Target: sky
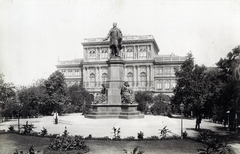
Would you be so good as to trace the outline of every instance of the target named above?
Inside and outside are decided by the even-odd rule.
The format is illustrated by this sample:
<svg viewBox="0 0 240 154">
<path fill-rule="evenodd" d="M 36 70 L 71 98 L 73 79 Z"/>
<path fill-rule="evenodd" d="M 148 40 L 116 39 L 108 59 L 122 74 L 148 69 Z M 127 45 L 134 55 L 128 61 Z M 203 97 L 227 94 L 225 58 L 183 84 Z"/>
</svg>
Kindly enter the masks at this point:
<svg viewBox="0 0 240 154">
<path fill-rule="evenodd" d="M 186 56 L 188 52 L 192 52 L 196 65 L 214 66 L 221 58 L 225 58 L 228 52 L 240 44 L 240 0 L 137 0 L 0 0 L 0 72 L 4 74 L 4 78 L 5 82 L 11 82 L 16 85 L 30 85 L 35 81 L 42 78 L 47 79 L 56 69 L 57 60 L 68 60 L 78 58 L 83 58 L 83 48 L 82 43 L 84 38 L 90 38 L 105 37 L 112 26 L 112 22 L 116 22 L 124 35 L 153 35 L 160 49 L 159 55 L 167 55 L 172 53 L 179 56 Z"/>
</svg>

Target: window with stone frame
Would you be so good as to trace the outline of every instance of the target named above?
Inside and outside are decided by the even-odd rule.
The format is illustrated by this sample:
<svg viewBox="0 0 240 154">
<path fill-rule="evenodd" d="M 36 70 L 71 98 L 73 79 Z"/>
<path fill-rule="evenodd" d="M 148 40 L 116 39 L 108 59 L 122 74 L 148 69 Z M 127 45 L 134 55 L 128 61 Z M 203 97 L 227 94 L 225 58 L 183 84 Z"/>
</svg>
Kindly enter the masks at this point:
<svg viewBox="0 0 240 154">
<path fill-rule="evenodd" d="M 134 56 L 133 49 L 134 48 L 127 48 L 127 52 L 126 59 L 133 59 L 133 54 Z"/>
<path fill-rule="evenodd" d="M 103 49 L 105 50 L 102 50 L 101 55 L 101 59 L 107 59 L 108 57 L 108 53 L 107 49 Z"/>
<path fill-rule="evenodd" d="M 164 67 L 163 70 L 163 75 L 166 76 L 170 76 L 171 74 L 171 68 L 169 67 Z"/>
<path fill-rule="evenodd" d="M 162 88 L 162 80 L 157 80 L 156 84 L 156 88 L 159 90 L 163 89 Z"/>
<path fill-rule="evenodd" d="M 133 76 L 133 75 L 130 71 L 127 75 L 127 80 L 131 88 L 133 85 L 133 81 L 134 83 Z"/>
<path fill-rule="evenodd" d="M 96 80 L 95 75 L 96 74 L 92 73 L 90 75 L 90 87 L 92 87 L 92 88 L 96 86 Z"/>
<path fill-rule="evenodd" d="M 68 70 L 68 76 L 72 76 L 72 70 Z"/>
<path fill-rule="evenodd" d="M 146 48 L 142 48 L 144 47 L 140 48 L 139 53 L 139 58 L 142 59 L 146 59 L 147 57 L 147 52 Z"/>
<path fill-rule="evenodd" d="M 75 70 L 75 75 L 73 76 L 80 76 L 80 70 Z"/>
<path fill-rule="evenodd" d="M 171 67 L 171 75 L 174 76 L 175 76 L 175 71 L 174 67 Z"/>
<path fill-rule="evenodd" d="M 161 76 L 162 76 L 163 72 L 163 68 L 161 67 L 157 67 L 156 70 L 156 75 Z"/>
<path fill-rule="evenodd" d="M 107 80 L 107 75 L 108 74 L 104 73 L 102 75 L 102 84 L 106 84 Z"/>
<path fill-rule="evenodd" d="M 90 50 L 89 60 L 93 60 L 96 59 L 96 55 L 94 50 L 92 50 L 91 52 Z"/>
<path fill-rule="evenodd" d="M 174 88 L 176 87 L 176 80 L 172 80 L 172 85 L 171 83 L 173 89 Z"/>
<path fill-rule="evenodd" d="M 165 80 L 165 85 L 164 86 L 165 90 L 170 90 L 170 80 Z"/>
<path fill-rule="evenodd" d="M 140 86 L 143 87 L 147 86 L 147 77 L 145 72 L 141 72 L 143 73 L 140 73 Z"/>
<path fill-rule="evenodd" d="M 64 69 L 60 71 L 62 72 L 61 73 L 65 76 L 66 76 L 66 73 Z"/>
</svg>

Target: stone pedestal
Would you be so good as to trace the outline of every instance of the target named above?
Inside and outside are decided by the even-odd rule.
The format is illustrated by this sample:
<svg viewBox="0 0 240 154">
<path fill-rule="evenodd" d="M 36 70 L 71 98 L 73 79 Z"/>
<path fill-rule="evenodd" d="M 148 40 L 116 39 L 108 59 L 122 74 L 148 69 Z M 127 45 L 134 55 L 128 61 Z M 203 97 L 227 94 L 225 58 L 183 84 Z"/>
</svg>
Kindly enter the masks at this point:
<svg viewBox="0 0 240 154">
<path fill-rule="evenodd" d="M 120 118 L 127 119 L 140 118 L 144 118 L 144 115 L 140 113 L 137 109 L 138 104 L 122 104 L 121 97 L 121 93 L 120 95 L 122 84 L 123 86 L 124 78 L 124 70 L 123 66 L 125 65 L 125 61 L 120 57 L 112 57 L 107 61 L 108 67 L 108 78 L 106 87 L 107 89 L 107 99 L 106 104 L 92 104 L 92 111 L 84 116 L 86 117 L 84 118 L 91 118 L 95 119 L 104 118 Z"/>
</svg>

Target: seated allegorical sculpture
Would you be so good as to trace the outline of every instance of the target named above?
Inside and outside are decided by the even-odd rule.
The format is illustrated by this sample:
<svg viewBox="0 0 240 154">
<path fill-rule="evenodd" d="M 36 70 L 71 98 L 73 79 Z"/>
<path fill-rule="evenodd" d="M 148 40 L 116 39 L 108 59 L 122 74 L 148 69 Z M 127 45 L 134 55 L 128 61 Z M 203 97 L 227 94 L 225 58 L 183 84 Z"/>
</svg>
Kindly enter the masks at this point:
<svg viewBox="0 0 240 154">
<path fill-rule="evenodd" d="M 131 104 L 135 102 L 134 93 L 132 89 L 130 87 L 128 82 L 124 82 L 124 83 L 121 89 L 121 95 L 122 103 L 125 104 L 123 103 L 127 104 Z"/>
<path fill-rule="evenodd" d="M 107 90 L 105 84 L 102 84 L 102 89 L 100 93 L 97 93 L 94 99 L 94 104 L 102 103 L 106 103 L 107 97 Z"/>
</svg>

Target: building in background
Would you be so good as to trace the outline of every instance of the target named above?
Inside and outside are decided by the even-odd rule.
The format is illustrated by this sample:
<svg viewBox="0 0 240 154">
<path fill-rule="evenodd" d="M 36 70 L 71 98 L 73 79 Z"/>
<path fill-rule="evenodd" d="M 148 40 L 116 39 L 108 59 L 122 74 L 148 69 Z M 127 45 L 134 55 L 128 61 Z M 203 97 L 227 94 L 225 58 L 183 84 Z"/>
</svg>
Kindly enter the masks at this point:
<svg viewBox="0 0 240 154">
<path fill-rule="evenodd" d="M 163 94 L 172 95 L 173 93 L 173 88 L 176 84 L 175 69 L 179 69 L 181 64 L 186 60 L 186 56 L 177 56 L 173 54 L 167 55 L 158 55 L 160 50 L 153 36 L 151 35 L 145 35 L 143 36 L 124 36 L 122 44 L 123 48 L 120 53 L 121 57 L 126 61 L 124 68 L 124 80 L 129 82 L 134 91 L 150 91 L 156 94 L 163 93 Z M 69 85 L 78 84 L 83 84 L 84 88 L 91 93 L 96 93 L 100 92 L 101 88 L 101 84 L 105 84 L 107 81 L 108 71 L 108 67 L 106 62 L 110 57 L 110 50 L 108 41 L 103 41 L 103 38 L 92 38 L 90 39 L 84 39 L 83 45 L 84 57 L 83 59 L 75 59 L 68 61 L 58 61 L 57 68 L 60 71 L 65 75 L 67 84 Z"/>
</svg>

